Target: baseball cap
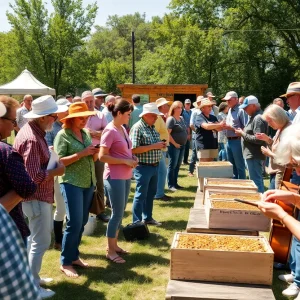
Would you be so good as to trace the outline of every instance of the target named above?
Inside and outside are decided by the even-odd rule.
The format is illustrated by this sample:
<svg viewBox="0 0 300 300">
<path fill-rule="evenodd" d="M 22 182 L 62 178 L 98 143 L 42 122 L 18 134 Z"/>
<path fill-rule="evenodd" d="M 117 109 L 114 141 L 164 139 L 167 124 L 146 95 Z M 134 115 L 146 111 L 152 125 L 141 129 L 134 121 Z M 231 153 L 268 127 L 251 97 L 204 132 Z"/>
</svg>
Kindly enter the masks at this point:
<svg viewBox="0 0 300 300">
<path fill-rule="evenodd" d="M 227 92 L 224 98 L 221 99 L 226 101 L 232 98 L 238 98 L 238 96 L 236 92 L 234 91 L 231 91 Z"/>
<path fill-rule="evenodd" d="M 191 100 L 189 99 L 185 99 L 184 103 L 187 104 L 187 103 L 191 104 Z"/>
<path fill-rule="evenodd" d="M 259 103 L 257 98 L 255 96 L 251 95 L 249 96 L 247 96 L 244 100 L 243 104 L 239 106 L 241 107 L 240 108 L 244 109 L 245 108 L 249 105 L 252 104 L 257 104 Z"/>
</svg>

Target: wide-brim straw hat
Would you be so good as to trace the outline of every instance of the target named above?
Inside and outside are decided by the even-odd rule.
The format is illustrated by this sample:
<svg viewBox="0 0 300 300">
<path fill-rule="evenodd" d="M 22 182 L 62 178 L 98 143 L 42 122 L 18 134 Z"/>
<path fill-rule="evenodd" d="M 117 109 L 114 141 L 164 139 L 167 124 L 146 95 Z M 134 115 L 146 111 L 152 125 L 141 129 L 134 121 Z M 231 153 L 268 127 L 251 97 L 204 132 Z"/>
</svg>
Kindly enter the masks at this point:
<svg viewBox="0 0 300 300">
<path fill-rule="evenodd" d="M 59 113 L 68 111 L 68 106 L 64 105 L 57 105 L 57 104 L 54 99 L 51 95 L 46 95 L 40 97 L 36 99 L 32 102 L 32 110 L 26 114 L 25 113 L 24 118 L 28 118 L 32 119 L 39 118 L 55 113 Z"/>
<path fill-rule="evenodd" d="M 296 94 L 300 94 L 300 82 L 292 82 L 294 83 L 290 83 L 287 89 L 286 94 L 281 95 L 280 97 L 288 97 Z"/>
<path fill-rule="evenodd" d="M 4 116 L 6 114 L 7 110 L 5 106 L 1 101 L 0 104 L 0 117 Z"/>
<path fill-rule="evenodd" d="M 213 106 L 213 103 L 209 100 L 206 98 L 202 100 L 200 105 L 199 108 L 200 109 L 206 106 Z"/>
<path fill-rule="evenodd" d="M 151 102 L 153 103 L 150 103 L 143 105 L 143 112 L 138 116 L 140 117 L 144 116 L 146 114 L 151 114 L 162 115 L 164 114 L 159 111 L 157 106 L 155 102 Z"/>
<path fill-rule="evenodd" d="M 155 102 L 157 106 L 158 107 L 159 107 L 166 104 L 171 105 L 172 101 L 168 101 L 168 100 L 164 98 L 160 98 L 155 101 Z"/>
<path fill-rule="evenodd" d="M 86 103 L 82 102 L 78 102 L 71 104 L 69 107 L 69 115 L 59 121 L 63 122 L 61 123 L 65 123 L 67 119 L 69 119 L 79 117 L 85 117 L 94 115 L 98 112 L 94 111 L 89 111 L 87 106 Z"/>
</svg>

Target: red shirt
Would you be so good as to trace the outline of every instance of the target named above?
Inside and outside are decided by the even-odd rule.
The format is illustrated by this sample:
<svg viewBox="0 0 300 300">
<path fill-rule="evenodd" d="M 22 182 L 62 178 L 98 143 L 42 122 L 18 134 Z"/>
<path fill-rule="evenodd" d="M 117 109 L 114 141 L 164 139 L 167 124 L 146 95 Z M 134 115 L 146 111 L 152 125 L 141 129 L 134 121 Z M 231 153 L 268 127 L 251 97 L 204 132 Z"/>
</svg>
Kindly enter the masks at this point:
<svg viewBox="0 0 300 300">
<path fill-rule="evenodd" d="M 50 158 L 50 154 L 48 146 L 45 139 L 46 132 L 41 129 L 34 121 L 30 121 L 20 129 L 15 139 L 14 146 L 18 153 L 23 157 L 25 166 L 28 173 L 31 177 L 38 187 L 35 193 L 22 201 L 37 200 L 53 204 L 54 200 L 54 179 L 45 180 L 48 173 L 47 170 L 47 166 Z"/>
</svg>

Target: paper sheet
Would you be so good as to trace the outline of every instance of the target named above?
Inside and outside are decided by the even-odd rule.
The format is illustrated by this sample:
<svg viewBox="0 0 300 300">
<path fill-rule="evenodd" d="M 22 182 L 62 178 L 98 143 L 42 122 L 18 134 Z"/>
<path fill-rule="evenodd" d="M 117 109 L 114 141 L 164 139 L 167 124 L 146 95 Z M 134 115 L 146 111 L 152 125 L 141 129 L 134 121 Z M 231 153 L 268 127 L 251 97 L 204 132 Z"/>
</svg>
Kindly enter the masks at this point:
<svg viewBox="0 0 300 300">
<path fill-rule="evenodd" d="M 48 163 L 47 170 L 51 170 L 57 167 L 59 160 L 59 158 L 57 154 L 54 150 L 50 150 L 50 155 L 51 155 Z"/>
</svg>

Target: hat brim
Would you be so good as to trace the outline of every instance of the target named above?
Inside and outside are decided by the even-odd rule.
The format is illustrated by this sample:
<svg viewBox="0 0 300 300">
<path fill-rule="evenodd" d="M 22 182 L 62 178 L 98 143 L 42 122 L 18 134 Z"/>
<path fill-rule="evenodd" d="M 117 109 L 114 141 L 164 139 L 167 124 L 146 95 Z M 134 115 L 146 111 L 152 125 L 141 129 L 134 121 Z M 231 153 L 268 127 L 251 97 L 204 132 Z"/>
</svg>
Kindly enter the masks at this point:
<svg viewBox="0 0 300 300">
<path fill-rule="evenodd" d="M 94 97 L 104 97 L 108 96 L 108 94 L 94 94 Z"/>
<path fill-rule="evenodd" d="M 6 114 L 7 110 L 5 106 L 1 101 L 0 104 L 0 117 L 4 116 Z"/>
<path fill-rule="evenodd" d="M 202 109 L 203 107 L 210 106 L 212 107 L 214 105 L 210 104 L 206 104 L 204 105 L 200 105 L 199 109 Z"/>
<path fill-rule="evenodd" d="M 58 108 L 54 110 L 54 109 L 52 110 L 44 111 L 43 114 L 38 114 L 34 113 L 31 111 L 23 116 L 23 117 L 28 119 L 32 118 L 32 119 L 36 118 L 40 118 L 51 114 L 54 113 L 60 113 L 65 112 L 70 108 L 66 105 L 57 105 Z"/>
<path fill-rule="evenodd" d="M 161 107 L 161 106 L 166 104 L 171 105 L 172 101 L 164 101 L 163 103 L 157 104 L 157 107 Z"/>
<path fill-rule="evenodd" d="M 287 93 L 279 96 L 280 97 L 287 97 L 292 96 L 296 94 L 300 94 L 300 92 L 289 92 L 291 93 Z"/>
<path fill-rule="evenodd" d="M 145 115 L 148 114 L 154 114 L 162 116 L 165 114 L 158 112 L 160 113 L 154 112 L 142 112 L 139 116 L 140 118 Z"/>
<path fill-rule="evenodd" d="M 96 111 L 84 111 L 86 112 L 82 112 L 74 113 L 70 114 L 64 118 L 60 120 L 62 123 L 66 123 L 64 122 L 68 119 L 79 117 L 83 117 L 95 115 L 98 112 Z"/>
<path fill-rule="evenodd" d="M 247 108 L 246 107 L 250 104 L 244 105 L 246 104 L 242 104 L 238 107 L 241 109 Z"/>
<path fill-rule="evenodd" d="M 220 100 L 226 101 L 230 100 L 232 97 L 225 97 Z"/>
</svg>

